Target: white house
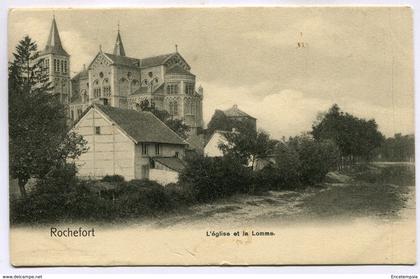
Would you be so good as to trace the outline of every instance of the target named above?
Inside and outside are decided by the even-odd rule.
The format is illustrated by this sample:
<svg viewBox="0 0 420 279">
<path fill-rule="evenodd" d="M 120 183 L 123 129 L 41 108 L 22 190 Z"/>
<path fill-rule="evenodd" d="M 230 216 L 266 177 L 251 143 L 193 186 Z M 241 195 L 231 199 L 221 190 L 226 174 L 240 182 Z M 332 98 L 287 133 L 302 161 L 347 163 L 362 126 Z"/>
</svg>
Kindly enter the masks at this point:
<svg viewBox="0 0 420 279">
<path fill-rule="evenodd" d="M 81 135 L 87 140 L 88 151 L 80 156 L 76 161 L 79 171 L 78 175 L 81 177 L 100 178 L 106 175 L 122 175 L 126 180 L 147 178 L 165 184 L 177 181 L 178 173 L 183 167 L 182 161 L 187 143 L 153 114 L 149 112 L 140 112 L 129 109 L 124 109 L 98 104 L 92 104 L 75 124 L 72 130 Z"/>
<path fill-rule="evenodd" d="M 204 155 L 210 157 L 222 157 L 224 153 L 220 150 L 219 145 L 222 144 L 227 144 L 228 142 L 227 137 L 226 139 L 226 134 L 230 133 L 232 132 L 216 130 L 213 134 L 210 139 L 207 143 L 204 148 Z"/>
</svg>

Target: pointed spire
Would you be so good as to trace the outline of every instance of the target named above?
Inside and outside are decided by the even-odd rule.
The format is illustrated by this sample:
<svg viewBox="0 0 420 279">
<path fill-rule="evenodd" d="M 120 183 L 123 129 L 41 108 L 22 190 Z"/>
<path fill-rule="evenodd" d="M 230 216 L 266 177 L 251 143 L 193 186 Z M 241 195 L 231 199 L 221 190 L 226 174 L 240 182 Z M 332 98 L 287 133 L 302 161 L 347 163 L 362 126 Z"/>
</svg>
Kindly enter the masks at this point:
<svg viewBox="0 0 420 279">
<path fill-rule="evenodd" d="M 121 37 L 120 32 L 120 27 L 118 22 L 118 27 L 116 43 L 115 44 L 113 54 L 119 56 L 125 56 L 125 52 Z"/>
<path fill-rule="evenodd" d="M 56 54 L 60 55 L 69 56 L 62 46 L 61 40 L 59 34 L 54 14 L 53 17 L 49 35 L 46 46 L 42 54 Z"/>
</svg>

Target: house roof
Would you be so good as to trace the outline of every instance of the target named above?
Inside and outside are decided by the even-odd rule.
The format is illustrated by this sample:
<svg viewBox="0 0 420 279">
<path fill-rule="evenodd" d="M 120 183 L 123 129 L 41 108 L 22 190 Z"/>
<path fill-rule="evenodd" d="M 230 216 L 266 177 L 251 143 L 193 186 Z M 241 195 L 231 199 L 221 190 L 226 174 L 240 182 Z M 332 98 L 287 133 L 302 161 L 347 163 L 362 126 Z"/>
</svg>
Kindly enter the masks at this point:
<svg viewBox="0 0 420 279">
<path fill-rule="evenodd" d="M 201 150 L 204 148 L 205 144 L 205 139 L 204 135 L 198 135 L 192 134 L 187 138 L 187 142 L 189 143 L 190 148 L 195 149 Z"/>
<path fill-rule="evenodd" d="M 40 52 L 40 55 L 53 54 L 61 55 L 63 56 L 67 56 L 68 58 L 69 54 L 63 49 L 61 41 L 59 34 L 55 18 L 53 18 L 47 43 L 44 50 Z"/>
<path fill-rule="evenodd" d="M 222 112 L 228 117 L 246 117 L 254 119 L 257 119 L 240 110 L 236 104 L 230 108 Z"/>
<path fill-rule="evenodd" d="M 153 157 L 153 159 L 154 161 L 166 166 L 167 167 L 178 172 L 182 171 L 185 167 L 185 166 L 184 162 L 180 159 L 176 157 Z"/>
<path fill-rule="evenodd" d="M 187 145 L 187 143 L 179 136 L 154 115 L 150 112 L 141 112 L 130 109 L 124 109 L 108 106 L 97 104 L 93 105 L 109 117 L 114 122 L 137 143 L 141 142 L 158 143 L 166 143 L 182 145 Z"/>
<path fill-rule="evenodd" d="M 186 70 L 182 67 L 180 65 L 176 65 L 172 67 L 166 71 L 166 74 L 180 74 L 184 75 L 195 76 L 195 75 Z"/>
</svg>

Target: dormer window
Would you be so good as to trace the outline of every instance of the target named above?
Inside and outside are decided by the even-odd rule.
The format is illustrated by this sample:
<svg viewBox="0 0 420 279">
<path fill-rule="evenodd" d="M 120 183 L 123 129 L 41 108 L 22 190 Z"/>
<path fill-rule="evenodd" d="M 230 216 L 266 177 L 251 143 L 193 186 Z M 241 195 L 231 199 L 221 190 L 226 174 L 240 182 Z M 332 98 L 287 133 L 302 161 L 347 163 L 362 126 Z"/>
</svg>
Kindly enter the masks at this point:
<svg viewBox="0 0 420 279">
<path fill-rule="evenodd" d="M 99 75 L 100 78 L 103 78 L 104 76 L 103 72 L 100 72 Z"/>
</svg>

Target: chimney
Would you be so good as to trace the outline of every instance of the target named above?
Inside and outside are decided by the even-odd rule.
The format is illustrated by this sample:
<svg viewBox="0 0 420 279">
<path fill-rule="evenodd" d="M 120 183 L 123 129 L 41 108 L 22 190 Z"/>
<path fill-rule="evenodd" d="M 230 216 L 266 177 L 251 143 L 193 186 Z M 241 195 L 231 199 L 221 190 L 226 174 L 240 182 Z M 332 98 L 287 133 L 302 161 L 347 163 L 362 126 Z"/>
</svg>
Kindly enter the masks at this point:
<svg viewBox="0 0 420 279">
<path fill-rule="evenodd" d="M 236 104 L 234 104 L 233 107 L 233 109 L 238 109 L 238 105 Z"/>
</svg>

